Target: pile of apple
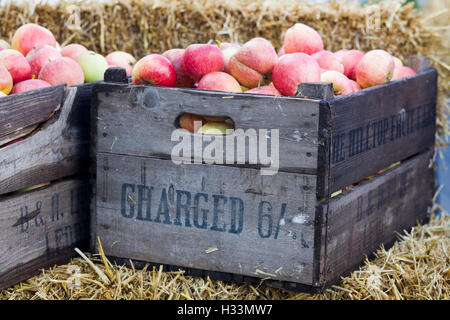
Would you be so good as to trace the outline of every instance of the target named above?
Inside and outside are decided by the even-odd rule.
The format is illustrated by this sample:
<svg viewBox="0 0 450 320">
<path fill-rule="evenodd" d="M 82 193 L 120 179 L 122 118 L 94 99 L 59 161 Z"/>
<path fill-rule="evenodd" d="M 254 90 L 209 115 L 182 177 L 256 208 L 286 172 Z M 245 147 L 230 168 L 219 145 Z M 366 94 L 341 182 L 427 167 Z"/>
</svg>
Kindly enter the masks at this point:
<svg viewBox="0 0 450 320">
<path fill-rule="evenodd" d="M 0 97 L 8 95 L 64 83 L 70 86 L 91 82 L 103 80 L 105 70 L 110 66 L 119 66 L 125 68 L 130 76 L 133 64 L 137 61 L 130 54 L 118 51 L 111 53 L 105 57 L 92 51 L 79 44 L 71 44 L 60 48 L 54 36 L 47 28 L 34 24 L 25 24 L 16 30 L 10 46 L 5 40 L 0 40 Z"/>
<path fill-rule="evenodd" d="M 321 37 L 317 31 L 306 25 L 298 23 L 285 32 L 283 45 L 277 53 L 271 43 L 263 38 L 254 38 L 241 46 L 235 43 L 193 44 L 184 49 L 172 49 L 161 54 L 150 54 L 138 61 L 132 70 L 132 82 L 136 84 L 147 84 L 164 86 L 192 88 L 230 92 L 241 92 L 271 95 L 295 96 L 299 83 L 312 82 L 332 82 L 335 96 L 350 94 L 366 88 L 412 75 L 417 73 L 410 68 L 403 66 L 402 61 L 383 50 L 375 50 L 364 53 L 358 50 L 342 50 L 335 52 L 326 51 Z M 180 127 L 193 132 L 193 121 L 202 121 L 210 128 L 216 128 L 215 132 L 211 132 L 203 126 L 197 132 L 206 133 L 223 133 L 226 123 L 213 123 L 204 117 L 191 115 L 186 115 L 180 118 Z"/>
</svg>

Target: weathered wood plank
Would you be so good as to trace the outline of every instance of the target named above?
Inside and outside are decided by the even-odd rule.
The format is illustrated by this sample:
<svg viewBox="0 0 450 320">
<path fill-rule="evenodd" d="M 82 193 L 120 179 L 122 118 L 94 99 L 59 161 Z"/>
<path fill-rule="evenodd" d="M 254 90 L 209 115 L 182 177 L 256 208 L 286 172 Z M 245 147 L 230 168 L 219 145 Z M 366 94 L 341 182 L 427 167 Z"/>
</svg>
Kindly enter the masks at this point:
<svg viewBox="0 0 450 320">
<path fill-rule="evenodd" d="M 176 119 L 183 113 L 229 117 L 234 121 L 236 129 L 254 129 L 255 133 L 249 133 L 259 141 L 265 140 L 269 142 L 268 150 L 279 141 L 279 171 L 295 171 L 315 173 L 317 166 L 319 107 L 319 101 L 300 98 L 280 97 L 249 94 L 237 94 L 200 90 L 113 84 L 98 84 L 94 90 L 96 96 L 98 127 L 97 125 L 98 152 L 122 154 L 170 159 L 173 148 L 185 139 L 192 142 L 190 151 L 194 149 L 195 139 L 200 139 L 203 151 L 211 141 L 206 138 L 202 140 L 202 135 L 190 133 L 184 130 L 178 130 L 179 135 L 171 140 L 173 132 L 176 128 Z M 259 129 L 271 130 L 268 134 L 258 138 Z M 203 161 L 210 161 L 215 158 L 203 153 Z M 259 156 L 256 166 L 265 165 Z M 245 156 L 246 163 L 250 165 L 248 152 Z M 279 140 L 275 134 L 275 130 L 279 130 Z M 249 143 L 247 138 L 246 149 L 248 150 Z M 235 145 L 234 154 L 238 153 Z M 228 151 L 225 145 L 224 154 Z"/>
<path fill-rule="evenodd" d="M 331 168 L 329 184 L 330 190 L 325 190 L 323 196 L 359 181 L 398 161 L 403 160 L 434 145 L 435 131 L 437 84 L 437 71 L 430 68 L 425 71 L 410 78 L 396 81 L 383 85 L 363 90 L 354 94 L 333 99 L 328 101 L 333 116 L 331 128 L 332 139 L 331 146 Z"/>
<path fill-rule="evenodd" d="M 212 165 L 176 165 L 167 160 L 98 153 L 97 159 L 96 212 L 95 220 L 96 232 L 93 237 L 100 236 L 106 254 L 112 256 L 205 270 L 238 274 L 253 277 L 292 281 L 311 285 L 312 281 L 314 244 L 315 194 L 315 176 L 280 172 L 274 176 L 264 176 L 254 169 Z M 206 253 L 209 248 L 216 248 L 216 252 Z"/>
<path fill-rule="evenodd" d="M 89 230 L 88 220 L 89 214 L 88 198 L 89 186 L 86 180 L 72 179 L 28 192 L 9 196 L 0 196 L 0 289 L 8 287 L 18 282 L 26 279 L 39 272 L 40 268 L 47 267 L 55 263 L 62 263 L 75 255 L 74 247 L 85 249 L 87 245 Z"/>
<path fill-rule="evenodd" d="M 12 95 L 0 99 L 0 139 L 5 136 L 10 135 L 24 128 L 44 122 L 50 118 L 59 108 L 63 101 L 65 85 L 58 85 Z"/>
<path fill-rule="evenodd" d="M 30 186 L 83 172 L 88 170 L 89 144 L 90 99 L 92 86 L 83 85 L 83 86 L 67 88 L 63 105 L 53 117 L 45 122 L 39 129 L 22 141 L 0 148 L 0 194 L 4 194 Z"/>
<path fill-rule="evenodd" d="M 362 262 L 365 255 L 369 255 L 377 250 L 381 244 L 391 244 L 397 237 L 394 231 L 401 232 L 415 225 L 418 220 L 422 220 L 429 216 L 435 189 L 432 163 L 433 149 L 412 158 L 379 176 L 336 197 L 331 199 L 328 205 L 324 204 L 321 209 L 326 213 L 323 218 L 323 225 L 326 229 L 326 237 L 322 247 L 321 260 L 323 274 L 322 279 L 323 284 L 338 281 L 340 276 L 358 267 Z"/>
</svg>

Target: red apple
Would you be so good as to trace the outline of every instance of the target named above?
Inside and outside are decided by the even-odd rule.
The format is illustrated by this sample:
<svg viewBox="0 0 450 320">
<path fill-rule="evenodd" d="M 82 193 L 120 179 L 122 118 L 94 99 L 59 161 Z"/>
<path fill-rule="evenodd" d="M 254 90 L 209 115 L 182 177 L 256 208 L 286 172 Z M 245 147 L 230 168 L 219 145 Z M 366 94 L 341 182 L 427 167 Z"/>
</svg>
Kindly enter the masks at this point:
<svg viewBox="0 0 450 320">
<path fill-rule="evenodd" d="M 180 117 L 179 121 L 180 127 L 191 132 L 194 132 L 200 128 L 205 122 L 205 120 L 201 116 L 190 114 L 184 114 Z M 197 128 L 195 128 L 195 124 L 196 120 L 201 125 Z"/>
<path fill-rule="evenodd" d="M 148 85 L 155 85 L 171 87 L 175 86 L 176 78 L 176 73 L 173 66 L 167 58 L 161 55 L 157 54 L 151 54 L 144 57 L 137 62 L 133 68 L 132 75 L 132 83 L 137 84 Z"/>
<path fill-rule="evenodd" d="M 356 67 L 364 55 L 364 53 L 358 50 L 341 50 L 335 53 L 335 54 L 341 61 L 344 67 L 344 75 L 348 77 L 349 79 L 356 80 Z"/>
<path fill-rule="evenodd" d="M 15 50 L 11 49 L 0 50 L 0 65 L 4 66 L 8 70 L 12 77 L 14 84 L 31 78 L 31 69 L 30 65 L 24 56 L 19 52 Z"/>
<path fill-rule="evenodd" d="M 341 62 L 339 58 L 333 53 L 332 52 L 323 50 L 316 53 L 311 56 L 318 62 L 318 63 L 320 67 L 326 70 L 332 70 L 344 73 L 344 66 Z"/>
<path fill-rule="evenodd" d="M 403 78 L 404 78 L 417 74 L 416 71 L 411 68 L 404 66 L 399 66 L 401 67 L 396 67 L 393 72 L 393 75 L 391 81 L 396 80 Z"/>
<path fill-rule="evenodd" d="M 11 48 L 9 44 L 9 43 L 4 40 L 0 40 L 0 50 L 9 49 Z"/>
<path fill-rule="evenodd" d="M 373 50 L 366 53 L 362 58 L 356 67 L 356 80 L 361 87 L 362 88 L 366 88 L 377 85 L 382 84 L 389 81 L 392 77 L 395 65 L 394 61 L 391 55 L 387 52 L 383 50 Z"/>
<path fill-rule="evenodd" d="M 224 71 L 228 73 L 230 73 L 229 62 L 232 56 L 236 54 L 241 48 L 241 46 L 237 44 L 230 44 L 225 47 L 225 49 L 222 45 L 221 48 L 224 59 Z"/>
<path fill-rule="evenodd" d="M 66 46 L 60 49 L 62 50 L 60 51 L 62 56 L 71 58 L 76 61 L 80 55 L 86 52 L 88 52 L 88 49 L 82 45 L 78 44 L 70 44 Z"/>
<path fill-rule="evenodd" d="M 395 67 L 401 67 L 403 66 L 403 62 L 398 58 L 397 57 L 393 57 L 394 61 Z"/>
<path fill-rule="evenodd" d="M 29 23 L 24 25 L 17 29 L 13 37 L 11 47 L 16 50 L 20 52 L 25 56 L 29 53 L 28 52 L 34 48 L 37 48 L 44 45 L 49 45 L 56 48 L 56 42 L 55 38 L 51 32 L 47 29 L 43 27 L 36 24 Z"/>
<path fill-rule="evenodd" d="M 69 86 L 73 86 L 85 83 L 84 82 L 84 75 L 83 71 L 81 67 L 77 62 L 70 58 L 66 57 L 61 57 L 46 64 L 41 70 L 39 74 L 39 79 L 47 82 L 52 85 L 62 84 L 65 83 Z"/>
<path fill-rule="evenodd" d="M 206 44 L 190 44 L 186 49 L 183 58 L 183 66 L 187 74 L 193 79 L 197 81 L 205 74 L 217 71 L 223 71 L 224 67 L 224 58 L 222 52 L 216 45 Z"/>
<path fill-rule="evenodd" d="M 133 67 L 136 62 L 136 59 L 130 54 L 126 52 L 120 51 L 116 51 L 107 55 L 105 58 L 109 66 L 115 66 L 124 68 L 126 71 L 127 76 L 131 76 L 132 71 Z"/>
<path fill-rule="evenodd" d="M 279 50 L 277 54 L 279 58 L 280 57 L 283 56 L 285 53 L 286 55 L 285 51 L 284 44 Z"/>
<path fill-rule="evenodd" d="M 281 94 L 275 87 L 268 85 L 267 86 L 263 86 L 245 91 L 245 93 L 262 94 L 266 95 L 270 95 L 281 96 Z"/>
<path fill-rule="evenodd" d="M 321 37 L 317 31 L 310 27 L 304 24 L 297 23 L 286 31 L 284 38 L 283 46 L 286 53 L 294 53 L 298 52 L 305 53 L 311 55 L 317 52 L 324 50 L 324 45 Z"/>
<path fill-rule="evenodd" d="M 1 92 L 6 95 L 10 93 L 10 92 L 13 87 L 13 80 L 9 72 L 5 67 L 1 66 L 0 67 L 0 92 Z"/>
<path fill-rule="evenodd" d="M 361 90 L 361 88 L 357 82 L 353 80 L 349 79 L 350 83 L 351 83 L 353 92 L 356 92 Z"/>
<path fill-rule="evenodd" d="M 184 68 L 183 63 L 183 57 L 185 50 L 176 48 L 178 49 L 172 49 L 165 51 L 162 55 L 168 59 L 172 64 L 176 74 L 176 78 L 175 87 L 190 88 L 194 87 L 195 81 L 188 76 Z"/>
<path fill-rule="evenodd" d="M 279 61 L 275 66 L 272 72 L 272 78 L 274 86 L 285 96 L 293 96 L 296 94 L 299 83 L 310 82 L 316 82 L 320 81 L 320 66 L 313 58 L 306 54 L 302 53 L 294 53 L 292 54 L 286 54 L 280 57 Z"/>
<path fill-rule="evenodd" d="M 248 88 L 254 88 L 264 83 L 267 75 L 270 75 L 275 65 L 278 61 L 278 57 L 276 52 L 271 43 L 267 40 L 263 38 L 254 38 L 243 45 L 239 52 L 232 56 L 229 63 L 230 74 L 239 81 L 240 84 Z"/>
<path fill-rule="evenodd" d="M 355 91 L 352 84 L 348 78 L 346 76 L 339 72 L 332 70 L 331 71 L 327 71 L 321 74 L 321 78 L 320 81 L 323 82 L 331 82 L 333 85 L 334 95 L 337 96 L 349 94 Z"/>
<path fill-rule="evenodd" d="M 31 80 L 26 80 L 15 84 L 12 90 L 11 94 L 15 94 L 18 93 L 37 89 L 45 87 L 52 86 L 47 82 L 42 80 L 36 79 L 29 79 Z"/>
<path fill-rule="evenodd" d="M 229 92 L 242 92 L 241 87 L 237 80 L 230 75 L 224 72 L 213 72 L 205 75 L 201 78 L 199 82 L 198 89 L 213 90 Z"/>
<path fill-rule="evenodd" d="M 41 69 L 45 64 L 58 58 L 62 57 L 61 53 L 55 48 L 48 45 L 43 46 L 32 50 L 27 54 L 26 58 L 30 65 L 31 69 L 31 78 L 37 78 Z"/>
</svg>

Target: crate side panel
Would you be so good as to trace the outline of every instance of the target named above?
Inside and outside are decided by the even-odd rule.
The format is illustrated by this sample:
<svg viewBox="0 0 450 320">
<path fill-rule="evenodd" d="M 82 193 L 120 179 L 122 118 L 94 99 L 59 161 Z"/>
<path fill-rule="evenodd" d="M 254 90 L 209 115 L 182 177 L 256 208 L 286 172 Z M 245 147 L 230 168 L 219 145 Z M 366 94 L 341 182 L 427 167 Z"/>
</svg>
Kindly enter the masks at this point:
<svg viewBox="0 0 450 320">
<path fill-rule="evenodd" d="M 0 98 L 0 145 L 8 142 L 5 137 L 14 135 L 17 131 L 43 122 L 50 118 L 52 114 L 59 109 L 63 101 L 65 84 L 17 94 L 6 97 Z"/>
<path fill-rule="evenodd" d="M 90 106 L 87 100 L 78 100 L 79 93 L 86 88 L 66 88 L 65 102 L 58 112 L 35 132 L 22 141 L 3 147 L 0 151 L 0 194 L 4 194 L 41 183 L 87 171 L 89 154 L 89 110 L 84 110 Z"/>
<path fill-rule="evenodd" d="M 72 179 L 63 182 L 52 184 L 48 187 L 10 196 L 0 196 L 0 288 L 4 288 L 26 279 L 37 273 L 40 269 L 56 263 L 61 263 L 75 255 L 74 248 L 76 246 L 82 249 L 86 249 L 89 231 L 88 219 L 89 215 L 88 197 L 89 185 L 86 180 Z"/>
<path fill-rule="evenodd" d="M 214 271 L 311 284 L 313 268 L 315 200 L 316 176 L 281 172 L 274 176 L 262 176 L 259 170 L 215 165 L 176 165 L 168 160 L 105 154 L 100 153 L 97 158 L 96 217 L 96 235 L 100 237 L 106 254 L 112 256 Z"/>
<path fill-rule="evenodd" d="M 374 178 L 363 185 L 358 186 L 339 196 L 330 200 L 328 208 L 327 225 L 325 256 L 322 257 L 322 262 L 325 266 L 325 282 L 336 281 L 340 275 L 352 270 L 362 263 L 365 255 L 369 255 L 377 250 L 381 244 L 390 244 L 398 238 L 395 232 L 401 233 L 417 224 L 417 220 L 421 220 L 429 216 L 435 189 L 432 163 L 433 150 L 431 150 L 412 158 L 383 174 Z"/>
<path fill-rule="evenodd" d="M 328 101 L 335 114 L 332 130 L 332 151 L 331 160 L 332 166 L 330 184 L 333 192 L 357 182 L 398 161 L 403 160 L 426 149 L 434 144 L 436 119 L 437 72 L 431 68 L 412 77 L 365 90 L 348 96 Z"/>
<path fill-rule="evenodd" d="M 319 101 L 294 98 L 245 94 L 240 94 L 171 88 L 104 84 L 96 86 L 98 110 L 98 124 L 97 139 L 99 152 L 122 154 L 170 159 L 174 147 L 185 139 L 191 141 L 191 156 L 193 153 L 195 141 L 192 133 L 179 129 L 176 133 L 176 119 L 183 113 L 229 117 L 234 121 L 236 129 L 241 129 L 250 133 L 253 128 L 259 141 L 269 141 L 268 149 L 277 152 L 271 147 L 278 143 L 279 147 L 279 170 L 297 170 L 305 169 L 307 173 L 314 173 L 317 167 L 318 141 Z M 274 130 L 260 135 L 260 129 L 272 129 L 279 130 L 279 138 L 276 138 Z M 196 134 L 204 150 L 210 142 L 205 138 L 202 142 L 201 135 Z M 205 161 L 212 160 L 208 155 L 202 154 Z M 245 159 L 249 164 L 249 156 L 245 153 Z M 255 165 L 261 165 L 261 156 Z M 237 150 L 235 145 L 233 154 L 237 155 Z M 248 151 L 248 140 L 244 149 Z M 227 152 L 226 144 L 223 153 Z"/>
</svg>

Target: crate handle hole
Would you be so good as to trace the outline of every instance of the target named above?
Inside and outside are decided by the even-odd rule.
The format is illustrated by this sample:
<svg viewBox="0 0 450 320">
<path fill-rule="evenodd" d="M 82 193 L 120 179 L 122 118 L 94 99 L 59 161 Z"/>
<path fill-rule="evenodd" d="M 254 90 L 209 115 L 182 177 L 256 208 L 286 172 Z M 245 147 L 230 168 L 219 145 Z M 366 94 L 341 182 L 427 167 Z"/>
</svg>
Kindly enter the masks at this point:
<svg viewBox="0 0 450 320">
<path fill-rule="evenodd" d="M 235 124 L 233 120 L 229 117 L 225 116 L 219 116 L 201 115 L 189 113 L 181 113 L 176 119 L 174 124 L 176 128 L 181 128 L 193 133 L 205 134 L 210 135 L 223 135 L 227 134 L 226 130 L 229 129 L 235 130 Z"/>
</svg>

